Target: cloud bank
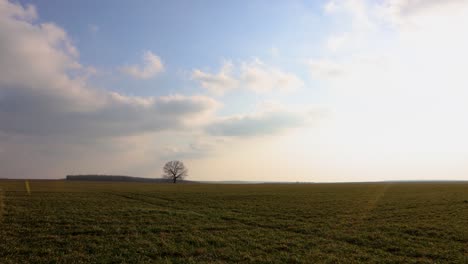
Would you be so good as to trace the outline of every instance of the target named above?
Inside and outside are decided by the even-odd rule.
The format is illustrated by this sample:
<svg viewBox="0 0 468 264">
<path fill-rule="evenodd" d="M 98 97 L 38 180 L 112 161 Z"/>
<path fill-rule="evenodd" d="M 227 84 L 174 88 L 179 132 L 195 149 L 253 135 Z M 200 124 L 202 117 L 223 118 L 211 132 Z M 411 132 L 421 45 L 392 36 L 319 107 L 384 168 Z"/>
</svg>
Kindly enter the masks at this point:
<svg viewBox="0 0 468 264">
<path fill-rule="evenodd" d="M 25 8 L 2 0 L 0 12 L 0 79 L 0 131 L 4 133 L 15 133 L 31 135 L 74 135 L 91 137 L 100 136 L 131 135 L 131 134 L 180 128 L 191 120 L 198 119 L 213 112 L 220 105 L 211 98 L 200 96 L 187 96 L 177 95 L 157 97 L 131 97 L 112 92 L 93 89 L 83 77 L 87 68 L 78 62 L 79 53 L 65 31 L 53 23 L 36 24 L 33 20 L 36 16 L 33 7 Z M 148 76 L 160 69 L 155 65 L 147 67 L 141 72 L 142 76 Z M 156 57 L 150 53 L 145 53 L 148 61 L 157 61 Z"/>
<path fill-rule="evenodd" d="M 130 96 L 109 90 L 97 89 L 89 84 L 88 76 L 94 71 L 94 67 L 80 64 L 79 51 L 66 31 L 56 24 L 39 22 L 35 8 L 0 0 L 0 83 L 0 163 L 2 177 L 61 177 L 67 173 L 124 173 L 153 176 L 162 159 L 173 158 L 196 158 L 214 151 L 223 137 L 264 135 L 299 126 L 302 122 L 300 114 L 288 111 L 262 112 L 241 116 L 216 117 L 216 112 L 222 104 L 208 96 L 179 94 L 146 97 Z M 304 84 L 294 75 L 255 61 L 240 64 L 239 70 L 233 70 L 234 66 L 228 63 L 216 74 L 194 71 L 193 78 L 199 80 L 204 87 L 216 91 L 235 89 L 241 86 L 258 92 L 298 87 Z M 158 56 L 149 51 L 144 54 L 143 65 L 133 65 L 121 68 L 123 72 L 139 79 L 148 79 L 164 71 L 164 65 Z M 27 167 L 21 162 L 28 162 Z"/>
<path fill-rule="evenodd" d="M 210 134 L 216 136 L 241 137 L 247 137 L 269 135 L 276 134 L 285 130 L 293 128 L 300 127 L 310 124 L 311 120 L 319 117 L 321 111 L 294 111 L 283 109 L 272 109 L 265 111 L 260 111 L 248 114 L 219 118 L 211 123 L 206 127 L 206 131 Z"/>
<path fill-rule="evenodd" d="M 130 166 L 129 162 L 150 161 L 141 154 L 141 149 L 150 142 L 159 140 L 144 135 L 199 126 L 209 119 L 220 105 L 217 101 L 205 96 L 170 95 L 155 97 L 142 97 L 128 96 L 114 92 L 95 88 L 89 85 L 86 78 L 92 68 L 80 64 L 78 51 L 65 30 L 53 23 L 38 23 L 34 6 L 24 6 L 0 0 L 0 76 L 0 143 L 2 150 L 2 177 L 52 177 L 62 176 L 71 168 L 98 168 L 98 164 L 92 160 L 99 160 L 104 163 L 127 158 L 119 164 Z M 147 66 L 133 72 L 141 77 L 146 78 L 162 70 L 162 65 L 157 57 L 151 53 L 146 53 Z M 33 172 L 43 171 L 51 175 L 37 175 Z M 20 163 L 29 159 L 27 167 Z M 87 151 L 87 156 L 79 156 Z M 135 135 L 137 139 L 129 141 Z M 123 144 L 123 148 L 114 148 Z M 158 155 L 152 150 L 152 155 Z M 115 166 L 117 170 L 123 167 Z"/>
</svg>

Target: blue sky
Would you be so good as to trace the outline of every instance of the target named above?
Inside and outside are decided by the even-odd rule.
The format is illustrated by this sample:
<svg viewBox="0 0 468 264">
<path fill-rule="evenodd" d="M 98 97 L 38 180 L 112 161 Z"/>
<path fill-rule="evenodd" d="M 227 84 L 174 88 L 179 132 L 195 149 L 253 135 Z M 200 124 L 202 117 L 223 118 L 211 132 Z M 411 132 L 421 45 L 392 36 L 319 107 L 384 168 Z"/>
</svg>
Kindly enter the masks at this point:
<svg viewBox="0 0 468 264">
<path fill-rule="evenodd" d="M 468 57 L 465 47 L 468 42 L 464 27 L 468 13 L 468 4 L 462 0 L 415 0 L 231 1 L 17 1 L 0 0 L 0 176 L 13 178 L 36 177 L 58 178 L 70 173 L 106 173 L 158 177 L 165 161 L 181 158 L 188 166 L 193 180 L 368 181 L 407 179 L 466 179 L 468 155 L 468 127 L 461 121 L 468 112 L 465 73 Z"/>
<path fill-rule="evenodd" d="M 324 30 L 326 23 L 321 22 L 321 5 L 314 6 L 301 1 L 280 2 L 260 1 L 243 4 L 223 3 L 216 1 L 206 1 L 202 3 L 196 3 L 192 1 L 134 1 L 130 2 L 126 1 L 82 1 L 71 3 L 60 1 L 32 1 L 41 15 L 42 21 L 53 21 L 65 28 L 75 40 L 82 54 L 83 62 L 95 65 L 111 66 L 131 58 L 145 49 L 157 50 L 160 55 L 166 58 L 176 65 L 182 64 L 189 68 L 199 66 L 199 62 L 218 63 L 220 58 L 230 57 L 235 58 L 270 55 L 269 50 L 272 46 L 289 49 L 293 43 L 295 47 L 290 54 L 305 55 L 296 52 L 311 53 L 310 46 L 317 45 L 317 41 Z M 89 29 L 90 25 L 98 26 L 100 34 L 92 38 Z M 304 47 L 298 50 L 298 42 Z"/>
<path fill-rule="evenodd" d="M 140 1 L 130 2 L 82 1 L 71 3 L 60 1 L 24 1 L 35 5 L 42 21 L 53 21 L 65 29 L 80 52 L 80 63 L 91 65 L 106 72 L 125 64 L 138 64 L 144 51 L 152 51 L 162 58 L 167 70 L 164 74 L 150 80 L 142 81 L 110 74 L 102 74 L 96 78 L 89 78 L 94 85 L 103 89 L 110 89 L 131 95 L 148 96 L 171 94 L 182 92 L 186 94 L 199 94 L 200 90 L 190 78 L 190 70 L 197 68 L 215 71 L 227 60 L 238 62 L 259 58 L 266 63 L 280 66 L 284 69 L 294 72 L 303 79 L 307 79 L 307 97 L 296 94 L 262 94 L 253 96 L 245 93 L 231 94 L 226 105 L 220 112 L 227 114 L 250 111 L 260 100 L 275 100 L 279 98 L 287 102 L 306 104 L 315 103 L 327 95 L 313 80 L 309 78 L 304 58 L 320 56 L 322 40 L 327 34 L 328 22 L 322 11 L 323 2 L 293 1 L 288 2 L 254 1 L 245 4 L 225 3 L 211 1 L 201 4 L 190 1 L 156 1 L 152 2 Z"/>
<path fill-rule="evenodd" d="M 183 89 L 189 93 L 197 93 L 197 89 L 189 80 L 187 72 L 195 68 L 218 69 L 224 60 L 247 60 L 257 57 L 269 63 L 274 63 L 296 71 L 304 77 L 306 73 L 300 63 L 303 58 L 317 55 L 322 39 L 326 33 L 327 24 L 321 10 L 320 3 L 311 4 L 304 1 L 254 1 L 242 4 L 208 1 L 201 3 L 190 1 L 111 1 L 80 1 L 76 2 L 50 1 L 23 1 L 24 4 L 31 3 L 35 5 L 42 21 L 52 21 L 65 29 L 80 52 L 80 62 L 107 70 L 126 64 L 139 63 L 143 52 L 149 50 L 159 55 L 163 60 L 167 69 L 166 74 L 145 82 L 114 77 L 101 77 L 96 83 L 103 87 L 112 87 L 126 93 L 141 95 L 149 95 L 171 93 Z M 272 48 L 282 55 L 280 59 L 272 55 Z"/>
</svg>

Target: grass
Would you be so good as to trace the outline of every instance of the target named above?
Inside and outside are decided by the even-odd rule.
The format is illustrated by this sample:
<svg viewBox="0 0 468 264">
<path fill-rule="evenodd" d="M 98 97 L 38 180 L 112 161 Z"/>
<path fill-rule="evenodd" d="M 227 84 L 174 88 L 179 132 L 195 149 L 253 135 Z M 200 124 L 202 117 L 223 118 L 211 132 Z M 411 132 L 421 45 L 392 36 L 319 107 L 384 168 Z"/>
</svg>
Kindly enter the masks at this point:
<svg viewBox="0 0 468 264">
<path fill-rule="evenodd" d="M 60 181 L 29 181 L 31 195 L 26 192 L 24 181 L 0 181 L 0 263 L 146 263 L 364 263 L 468 263 L 468 183 L 411 183 L 343 184 L 214 185 L 202 184 L 180 185 L 137 183 L 72 182 Z"/>
</svg>

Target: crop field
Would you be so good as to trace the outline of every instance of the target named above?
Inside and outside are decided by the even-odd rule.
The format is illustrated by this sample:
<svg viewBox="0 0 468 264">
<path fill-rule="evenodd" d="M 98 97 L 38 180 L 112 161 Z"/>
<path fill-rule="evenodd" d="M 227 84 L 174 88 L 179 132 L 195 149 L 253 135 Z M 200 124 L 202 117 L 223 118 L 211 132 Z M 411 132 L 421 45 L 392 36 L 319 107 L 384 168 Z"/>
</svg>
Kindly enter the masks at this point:
<svg viewBox="0 0 468 264">
<path fill-rule="evenodd" d="M 459 263 L 468 263 L 468 183 L 460 183 L 288 184 L 255 184 L 249 185 L 171 184 L 49 181 L 29 181 L 30 193 L 26 190 L 25 181 L 0 180 L 0 263 L 227 263 Z"/>
</svg>

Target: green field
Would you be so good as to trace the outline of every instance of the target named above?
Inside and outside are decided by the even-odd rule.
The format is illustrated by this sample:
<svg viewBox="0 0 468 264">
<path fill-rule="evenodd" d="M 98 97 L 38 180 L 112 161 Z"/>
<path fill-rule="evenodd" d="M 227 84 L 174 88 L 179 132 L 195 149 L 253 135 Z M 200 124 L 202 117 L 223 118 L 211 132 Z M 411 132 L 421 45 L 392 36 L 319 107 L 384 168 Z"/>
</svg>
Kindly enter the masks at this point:
<svg viewBox="0 0 468 264">
<path fill-rule="evenodd" d="M 0 181 L 0 263 L 122 263 L 227 263 L 423 263 L 468 263 L 468 183 L 392 183 L 370 184 L 269 184 L 250 185 L 168 184 L 41 181 L 30 181 L 31 194 L 26 193 L 24 181 Z"/>
</svg>

